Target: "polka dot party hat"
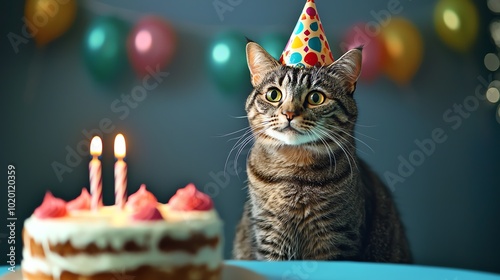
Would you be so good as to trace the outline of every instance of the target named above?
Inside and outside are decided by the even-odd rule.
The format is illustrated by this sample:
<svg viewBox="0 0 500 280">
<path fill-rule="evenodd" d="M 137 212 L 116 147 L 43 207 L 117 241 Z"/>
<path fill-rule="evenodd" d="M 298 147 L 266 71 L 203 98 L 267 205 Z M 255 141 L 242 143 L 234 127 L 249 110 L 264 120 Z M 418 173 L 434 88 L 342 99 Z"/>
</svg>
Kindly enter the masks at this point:
<svg viewBox="0 0 500 280">
<path fill-rule="evenodd" d="M 300 67 L 308 67 L 329 65 L 334 62 L 334 60 L 321 23 L 314 0 L 307 0 L 307 1 L 298 21 L 292 34 L 280 58 L 280 62 L 285 65 Z"/>
</svg>

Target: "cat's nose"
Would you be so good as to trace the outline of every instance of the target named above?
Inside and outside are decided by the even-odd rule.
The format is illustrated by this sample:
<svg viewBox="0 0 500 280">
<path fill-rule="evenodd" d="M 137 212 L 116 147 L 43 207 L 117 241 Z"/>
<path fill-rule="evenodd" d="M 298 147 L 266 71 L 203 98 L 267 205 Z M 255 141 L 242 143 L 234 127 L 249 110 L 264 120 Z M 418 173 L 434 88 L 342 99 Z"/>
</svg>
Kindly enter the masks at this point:
<svg viewBox="0 0 500 280">
<path fill-rule="evenodd" d="M 285 110 L 287 111 L 283 111 L 282 114 L 286 116 L 287 120 L 290 121 L 296 116 L 296 112 L 292 111 L 291 111 Z"/>
</svg>

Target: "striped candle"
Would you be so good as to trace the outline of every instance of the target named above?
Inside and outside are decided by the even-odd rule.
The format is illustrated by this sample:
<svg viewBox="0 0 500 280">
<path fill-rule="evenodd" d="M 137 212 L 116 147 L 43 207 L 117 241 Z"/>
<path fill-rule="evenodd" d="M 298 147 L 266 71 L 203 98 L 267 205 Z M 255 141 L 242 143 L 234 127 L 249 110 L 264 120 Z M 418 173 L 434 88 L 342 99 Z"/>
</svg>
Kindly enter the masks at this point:
<svg viewBox="0 0 500 280">
<path fill-rule="evenodd" d="M 91 201 L 91 209 L 96 210 L 102 206 L 102 168 L 100 160 L 98 158 L 102 153 L 102 142 L 99 136 L 95 136 L 92 140 L 90 146 L 90 152 L 92 156 L 92 159 L 89 164 L 89 177 L 90 181 Z"/>
<path fill-rule="evenodd" d="M 125 140 L 122 134 L 118 134 L 115 139 L 114 147 L 114 151 L 117 161 L 116 161 L 114 170 L 115 174 L 115 204 L 121 209 L 123 209 L 125 205 L 127 193 L 126 191 L 127 185 L 127 165 L 124 160 L 126 153 L 126 147 Z"/>
</svg>

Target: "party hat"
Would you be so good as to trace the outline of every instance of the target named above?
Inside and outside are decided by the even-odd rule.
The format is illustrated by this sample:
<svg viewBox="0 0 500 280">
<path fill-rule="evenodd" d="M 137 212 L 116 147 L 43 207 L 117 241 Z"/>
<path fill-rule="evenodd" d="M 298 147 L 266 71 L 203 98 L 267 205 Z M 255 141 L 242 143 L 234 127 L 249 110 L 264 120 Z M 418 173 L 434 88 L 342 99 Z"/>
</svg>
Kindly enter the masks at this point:
<svg viewBox="0 0 500 280">
<path fill-rule="evenodd" d="M 303 10 L 292 34 L 280 58 L 280 62 L 285 65 L 300 67 L 308 67 L 328 65 L 334 62 L 334 60 L 321 23 L 314 0 L 307 0 Z"/>
</svg>

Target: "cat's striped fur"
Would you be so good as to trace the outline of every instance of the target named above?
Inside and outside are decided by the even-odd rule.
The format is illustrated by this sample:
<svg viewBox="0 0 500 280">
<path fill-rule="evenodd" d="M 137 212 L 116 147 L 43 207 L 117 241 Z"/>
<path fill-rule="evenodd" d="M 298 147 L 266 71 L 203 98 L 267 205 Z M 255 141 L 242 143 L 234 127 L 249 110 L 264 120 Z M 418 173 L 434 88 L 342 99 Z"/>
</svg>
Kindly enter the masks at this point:
<svg viewBox="0 0 500 280">
<path fill-rule="evenodd" d="M 411 256 L 404 230 L 390 192 L 379 179 L 356 154 L 354 132 L 357 115 L 357 108 L 353 96 L 361 65 L 361 49 L 353 49 L 329 66 L 306 68 L 298 68 L 281 65 L 256 43 L 250 42 L 247 46 L 247 59 L 254 88 L 246 103 L 247 115 L 255 140 L 247 161 L 249 199 L 244 208 L 244 213 L 237 230 L 234 246 L 234 259 L 281 260 L 313 259 L 324 260 L 352 260 L 390 262 L 411 262 Z"/>
</svg>

